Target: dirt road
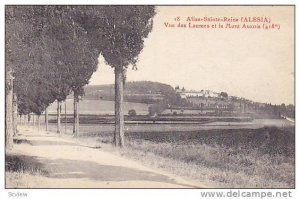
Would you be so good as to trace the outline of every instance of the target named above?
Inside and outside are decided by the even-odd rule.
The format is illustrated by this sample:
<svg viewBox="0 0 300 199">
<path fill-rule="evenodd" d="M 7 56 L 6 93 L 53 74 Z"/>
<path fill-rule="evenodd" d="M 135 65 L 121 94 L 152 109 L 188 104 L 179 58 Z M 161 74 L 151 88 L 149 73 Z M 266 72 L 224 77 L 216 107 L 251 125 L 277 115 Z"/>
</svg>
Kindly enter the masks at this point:
<svg viewBox="0 0 300 199">
<path fill-rule="evenodd" d="M 18 188 L 204 188 L 205 186 L 189 182 L 167 173 L 148 168 L 138 163 L 95 148 L 91 148 L 77 144 L 75 139 L 71 139 L 66 137 L 61 137 L 56 134 L 48 134 L 44 132 L 37 133 L 30 129 L 22 127 L 18 136 L 15 140 L 16 144 L 14 150 L 6 156 L 6 168 L 12 172 L 19 171 L 21 166 L 26 179 L 20 179 L 23 181 Z M 12 181 L 17 179 L 6 178 L 6 188 L 14 188 L 15 184 Z M 35 171 L 39 174 L 30 174 L 30 171 Z M 24 186 L 24 180 L 26 181 Z"/>
</svg>

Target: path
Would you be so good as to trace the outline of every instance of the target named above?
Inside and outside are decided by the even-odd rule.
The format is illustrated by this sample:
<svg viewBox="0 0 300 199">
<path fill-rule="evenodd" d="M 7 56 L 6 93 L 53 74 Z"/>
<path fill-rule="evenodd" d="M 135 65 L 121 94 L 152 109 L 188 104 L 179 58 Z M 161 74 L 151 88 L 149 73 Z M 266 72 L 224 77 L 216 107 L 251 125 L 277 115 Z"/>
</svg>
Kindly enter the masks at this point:
<svg viewBox="0 0 300 199">
<path fill-rule="evenodd" d="M 14 152 L 6 157 L 6 162 L 19 162 L 16 164 L 24 164 L 27 170 L 38 170 L 41 175 L 29 175 L 27 181 L 27 186 L 31 188 L 196 188 L 200 188 L 205 186 L 186 181 L 178 177 L 159 171 L 148 168 L 138 163 L 101 150 L 78 145 L 75 140 L 69 139 L 65 137 L 60 137 L 55 134 L 46 134 L 46 132 L 38 133 L 32 133 L 31 129 L 20 128 L 20 134 L 15 140 L 15 145 Z"/>
</svg>

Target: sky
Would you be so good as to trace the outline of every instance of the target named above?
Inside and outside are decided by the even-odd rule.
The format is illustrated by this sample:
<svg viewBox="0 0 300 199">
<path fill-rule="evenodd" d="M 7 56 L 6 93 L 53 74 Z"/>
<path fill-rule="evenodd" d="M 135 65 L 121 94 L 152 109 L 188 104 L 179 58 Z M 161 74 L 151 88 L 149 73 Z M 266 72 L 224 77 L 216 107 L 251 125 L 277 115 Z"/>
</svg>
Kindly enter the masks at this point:
<svg viewBox="0 0 300 199">
<path fill-rule="evenodd" d="M 233 96 L 242 97 L 256 101 L 277 104 L 294 104 L 294 8 L 290 6 L 222 6 L 158 6 L 156 15 L 153 20 L 153 29 L 144 42 L 144 48 L 139 56 L 138 70 L 134 71 L 129 68 L 127 72 L 127 81 L 154 81 L 169 84 L 174 87 L 178 86 L 193 90 L 207 89 L 218 92 L 224 91 Z M 179 16 L 182 23 L 186 23 L 186 17 L 225 17 L 229 18 L 252 17 L 266 17 L 271 19 L 271 23 L 280 24 L 280 30 L 246 29 L 233 29 L 173 28 L 166 28 L 164 22 L 177 24 L 174 19 Z M 98 60 L 98 69 L 93 75 L 90 81 L 90 85 L 110 84 L 114 83 L 114 73 L 110 66 L 106 65 L 101 54 Z M 192 22 L 212 25 L 217 22 Z"/>
</svg>

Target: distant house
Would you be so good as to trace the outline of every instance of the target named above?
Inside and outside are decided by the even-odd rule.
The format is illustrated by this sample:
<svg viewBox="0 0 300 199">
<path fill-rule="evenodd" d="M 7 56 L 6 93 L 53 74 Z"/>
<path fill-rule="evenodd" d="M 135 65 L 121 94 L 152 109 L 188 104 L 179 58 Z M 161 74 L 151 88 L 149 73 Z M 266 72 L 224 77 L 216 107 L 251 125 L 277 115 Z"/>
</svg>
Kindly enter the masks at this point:
<svg viewBox="0 0 300 199">
<path fill-rule="evenodd" d="M 204 97 L 206 98 L 210 97 L 215 98 L 220 97 L 220 93 L 215 92 L 208 90 L 204 90 L 198 91 L 190 90 L 180 89 L 178 86 L 177 88 L 176 86 L 175 91 L 180 94 L 181 98 L 185 98 L 184 99 L 191 97 Z"/>
</svg>

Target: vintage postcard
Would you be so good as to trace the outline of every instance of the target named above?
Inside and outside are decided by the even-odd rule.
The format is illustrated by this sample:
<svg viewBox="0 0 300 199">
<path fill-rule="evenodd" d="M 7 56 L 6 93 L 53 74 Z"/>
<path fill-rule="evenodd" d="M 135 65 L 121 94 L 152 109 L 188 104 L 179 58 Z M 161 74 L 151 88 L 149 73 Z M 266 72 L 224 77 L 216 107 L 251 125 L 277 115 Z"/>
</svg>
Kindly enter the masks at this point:
<svg viewBox="0 0 300 199">
<path fill-rule="evenodd" d="M 5 5 L 5 97 L 5 188 L 92 188 L 96 189 L 109 188 L 283 188 L 295 189 L 295 5 L 259 5 L 179 6 L 121 5 L 115 6 L 99 5 Z"/>
</svg>

